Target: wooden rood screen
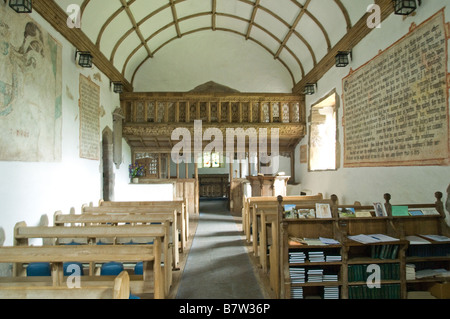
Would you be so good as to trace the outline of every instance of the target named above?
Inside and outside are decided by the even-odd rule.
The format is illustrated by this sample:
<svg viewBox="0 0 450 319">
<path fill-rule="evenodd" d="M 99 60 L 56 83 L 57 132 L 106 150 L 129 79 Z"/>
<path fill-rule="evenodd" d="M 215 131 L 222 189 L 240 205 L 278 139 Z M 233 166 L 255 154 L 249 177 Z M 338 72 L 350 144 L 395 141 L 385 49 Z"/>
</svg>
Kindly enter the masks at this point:
<svg viewBox="0 0 450 319">
<path fill-rule="evenodd" d="M 193 137 L 195 123 L 202 120 L 202 134 L 207 129 L 218 128 L 224 136 L 227 129 L 266 129 L 271 133 L 271 129 L 278 129 L 280 139 L 279 146 L 281 151 L 288 151 L 293 149 L 306 134 L 306 121 L 304 97 L 290 94 L 264 94 L 236 93 L 232 94 L 206 93 L 125 93 L 121 95 L 121 108 L 125 118 L 125 123 L 123 127 L 123 136 L 134 151 L 167 154 L 171 152 L 175 143 L 171 139 L 173 131 L 179 128 L 187 128 Z"/>
<path fill-rule="evenodd" d="M 125 93 L 121 95 L 122 103 L 126 123 L 188 123 L 197 120 L 214 123 L 296 123 L 303 122 L 305 115 L 303 108 L 303 102 L 301 96 L 282 94 L 210 94 L 176 93 Z"/>
</svg>

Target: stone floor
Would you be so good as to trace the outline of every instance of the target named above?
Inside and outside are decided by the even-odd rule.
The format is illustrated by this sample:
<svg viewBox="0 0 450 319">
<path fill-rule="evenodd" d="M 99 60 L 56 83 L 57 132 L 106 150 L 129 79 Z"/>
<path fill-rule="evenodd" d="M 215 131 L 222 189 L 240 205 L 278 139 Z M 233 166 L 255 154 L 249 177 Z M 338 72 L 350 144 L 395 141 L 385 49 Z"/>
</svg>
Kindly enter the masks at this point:
<svg viewBox="0 0 450 319">
<path fill-rule="evenodd" d="M 265 299 L 270 298 L 264 283 L 260 281 L 259 271 L 249 250 L 251 246 L 246 243 L 243 235 L 240 216 L 232 216 L 226 206 L 227 201 L 219 200 L 200 201 L 200 215 L 191 216 L 191 234 L 195 235 L 189 243 L 189 248 L 181 260 L 181 270 L 174 273 L 174 283 L 169 298 L 174 299 Z"/>
</svg>

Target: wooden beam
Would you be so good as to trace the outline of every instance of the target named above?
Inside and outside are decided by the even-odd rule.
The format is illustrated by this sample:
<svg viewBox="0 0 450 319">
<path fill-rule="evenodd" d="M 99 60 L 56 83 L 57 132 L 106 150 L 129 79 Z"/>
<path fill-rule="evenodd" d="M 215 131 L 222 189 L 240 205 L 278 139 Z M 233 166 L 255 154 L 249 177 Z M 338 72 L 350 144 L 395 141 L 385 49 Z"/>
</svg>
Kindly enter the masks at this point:
<svg viewBox="0 0 450 319">
<path fill-rule="evenodd" d="M 126 0 L 120 0 L 123 7 L 124 7 L 127 14 L 130 20 L 134 30 L 138 36 L 142 44 L 145 48 L 149 57 L 153 57 L 153 54 L 148 46 L 148 45 L 139 28 Z M 115 61 L 114 60 L 114 56 L 117 48 L 117 44 L 114 50 L 114 51 L 111 56 L 111 62 Z"/>
<path fill-rule="evenodd" d="M 170 0 L 170 4 L 173 17 L 175 28 L 177 33 L 177 37 L 180 38 L 182 37 L 181 33 L 178 20 L 177 13 L 175 5 L 174 0 Z"/>
<path fill-rule="evenodd" d="M 301 81 L 296 84 L 292 90 L 294 94 L 303 94 L 303 88 L 308 83 L 317 83 L 331 68 L 335 67 L 335 56 L 340 51 L 349 51 L 353 48 L 372 31 L 367 25 L 367 20 L 370 14 L 368 11 L 347 33 L 328 53 Z M 395 11 L 391 0 L 376 0 L 375 3 L 381 8 L 381 21 L 383 21 Z"/>
<path fill-rule="evenodd" d="M 256 14 L 260 4 L 260 0 L 256 0 L 252 13 L 251 20 L 250 20 L 246 35 L 246 39 L 247 41 L 250 37 L 250 34 L 255 20 Z"/>
<path fill-rule="evenodd" d="M 312 0 L 307 0 L 307 1 L 303 7 L 303 8 L 297 16 L 288 33 L 284 39 L 277 52 L 275 55 L 275 59 L 278 58 L 281 53 L 281 52 L 286 45 L 291 36 L 294 32 L 301 19 L 306 12 L 307 8 L 309 5 L 311 1 Z"/>
<path fill-rule="evenodd" d="M 212 0 L 212 30 L 215 31 L 216 29 L 216 21 L 217 5 L 217 0 Z"/>
<path fill-rule="evenodd" d="M 120 81 L 123 85 L 125 91 L 132 92 L 133 88 L 126 78 L 114 66 L 104 55 L 99 49 L 80 29 L 74 28 L 72 29 L 67 26 L 68 15 L 60 6 L 56 4 L 54 0 L 33 0 L 33 9 L 43 17 L 51 26 L 71 43 L 77 50 L 84 51 L 89 51 L 93 57 L 93 64 L 112 81 Z"/>
</svg>

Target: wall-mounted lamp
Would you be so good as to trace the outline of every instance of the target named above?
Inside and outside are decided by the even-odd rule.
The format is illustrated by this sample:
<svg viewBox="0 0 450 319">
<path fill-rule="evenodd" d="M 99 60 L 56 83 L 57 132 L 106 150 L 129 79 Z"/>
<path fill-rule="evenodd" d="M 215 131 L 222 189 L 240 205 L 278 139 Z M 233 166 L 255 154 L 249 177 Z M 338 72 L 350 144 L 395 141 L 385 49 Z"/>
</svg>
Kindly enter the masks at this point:
<svg viewBox="0 0 450 319">
<path fill-rule="evenodd" d="M 78 54 L 79 56 L 78 64 L 82 67 L 85 68 L 91 68 L 92 66 L 92 60 L 93 58 L 90 52 L 84 52 L 76 50 L 75 59 L 76 61 Z"/>
<path fill-rule="evenodd" d="M 395 12 L 395 14 L 400 15 L 408 15 L 412 13 L 416 10 L 417 6 L 416 0 L 393 0 Z M 418 0 L 419 1 L 417 1 L 420 7 L 422 0 Z"/>
<path fill-rule="evenodd" d="M 310 95 L 314 94 L 317 86 L 317 84 L 306 84 L 304 88 L 304 94 L 306 95 Z"/>
<path fill-rule="evenodd" d="M 113 83 L 113 90 L 114 92 L 119 94 L 123 93 L 123 84 L 120 82 L 111 82 L 112 85 Z"/>
<path fill-rule="evenodd" d="M 9 2 L 9 6 L 18 13 L 31 13 L 32 11 L 32 0 L 10 0 Z"/>
<path fill-rule="evenodd" d="M 349 64 L 351 59 L 352 59 L 352 51 L 339 51 L 335 58 L 336 62 L 336 64 L 335 62 L 336 67 L 345 67 Z"/>
</svg>

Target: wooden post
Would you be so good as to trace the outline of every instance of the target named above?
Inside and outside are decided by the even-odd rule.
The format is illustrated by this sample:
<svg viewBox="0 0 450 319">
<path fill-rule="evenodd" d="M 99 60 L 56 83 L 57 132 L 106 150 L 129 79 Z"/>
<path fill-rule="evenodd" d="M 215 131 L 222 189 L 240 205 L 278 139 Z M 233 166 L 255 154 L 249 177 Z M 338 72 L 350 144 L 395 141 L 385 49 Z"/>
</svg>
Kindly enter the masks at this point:
<svg viewBox="0 0 450 319">
<path fill-rule="evenodd" d="M 295 152 L 294 150 L 290 152 L 290 157 L 291 173 L 291 179 L 295 185 Z"/>
<path fill-rule="evenodd" d="M 171 179 L 171 162 L 172 162 L 171 158 L 171 154 L 169 154 L 171 153 L 167 154 L 167 179 Z"/>
<path fill-rule="evenodd" d="M 195 211 L 198 215 L 199 211 L 199 180 L 198 169 L 198 165 L 197 160 L 198 156 L 199 155 L 195 154 L 196 157 L 194 159 L 194 166 L 195 172 L 194 170 L 195 182 L 195 196 L 194 194 L 195 202 Z"/>
<path fill-rule="evenodd" d="M 180 172 L 179 161 L 179 157 L 177 156 L 176 171 L 176 177 L 178 181 L 180 178 Z"/>
</svg>

